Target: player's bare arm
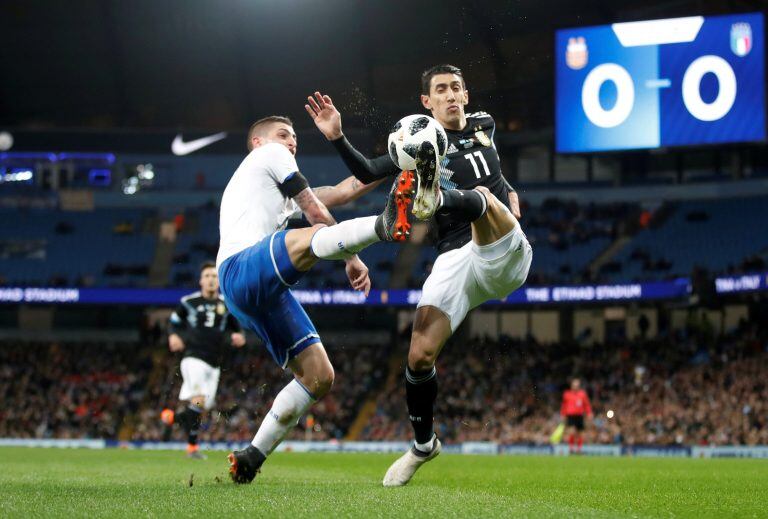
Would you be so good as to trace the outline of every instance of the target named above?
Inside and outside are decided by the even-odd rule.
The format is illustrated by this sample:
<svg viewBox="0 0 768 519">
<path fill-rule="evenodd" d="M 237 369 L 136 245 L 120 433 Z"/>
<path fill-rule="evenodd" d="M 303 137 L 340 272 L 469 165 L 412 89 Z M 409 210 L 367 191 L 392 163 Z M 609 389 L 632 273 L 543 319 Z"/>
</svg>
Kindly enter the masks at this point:
<svg viewBox="0 0 768 519">
<path fill-rule="evenodd" d="M 324 204 L 318 198 L 310 188 L 306 188 L 293 198 L 304 214 L 309 222 L 313 225 L 319 224 L 334 225 L 336 222 Z M 348 278 L 353 289 L 363 291 L 367 295 L 370 289 L 371 283 L 367 266 L 355 255 L 347 258 L 345 268 Z"/>
<path fill-rule="evenodd" d="M 349 176 L 341 182 L 334 186 L 323 186 L 312 189 L 316 196 L 327 208 L 340 206 L 351 202 L 368 193 L 374 189 L 384 181 L 384 179 L 366 184 L 362 182 L 353 176 Z"/>
<path fill-rule="evenodd" d="M 307 96 L 308 104 L 305 104 L 305 108 L 317 127 L 328 140 L 335 140 L 343 137 L 341 118 L 340 112 L 336 109 L 330 96 L 322 94 L 316 91 L 313 96 Z"/>
<path fill-rule="evenodd" d="M 308 222 L 313 225 L 318 224 L 334 225 L 336 222 L 324 203 L 319 199 L 311 188 L 306 188 L 297 194 L 293 199 L 306 217 Z"/>
<path fill-rule="evenodd" d="M 508 195 L 511 210 L 513 215 L 517 218 L 521 218 L 520 204 L 518 195 L 515 191 L 511 191 Z"/>
<path fill-rule="evenodd" d="M 172 352 L 176 352 L 183 351 L 185 347 L 184 342 L 178 334 L 173 333 L 169 335 L 168 339 L 169 349 Z"/>
</svg>

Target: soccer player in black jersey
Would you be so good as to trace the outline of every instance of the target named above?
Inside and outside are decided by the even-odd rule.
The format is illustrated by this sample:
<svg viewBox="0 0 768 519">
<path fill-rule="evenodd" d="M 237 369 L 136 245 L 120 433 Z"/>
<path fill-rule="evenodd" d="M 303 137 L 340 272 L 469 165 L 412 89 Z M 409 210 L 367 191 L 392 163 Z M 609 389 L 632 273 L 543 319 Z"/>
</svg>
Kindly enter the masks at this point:
<svg viewBox="0 0 768 519">
<path fill-rule="evenodd" d="M 486 301 L 505 297 L 523 284 L 530 268 L 532 250 L 519 224 L 520 211 L 517 195 L 501 174 L 500 160 L 494 142 L 495 122 L 489 114 L 482 112 L 467 114 L 465 110 L 469 97 L 461 70 L 451 65 L 439 65 L 422 73 L 421 103 L 444 128 L 448 138 L 447 156 L 440 164 L 433 144 L 425 141 L 417 155 L 417 191 L 412 212 L 421 219 L 430 219 L 437 230 L 439 255 L 424 286 L 415 316 L 405 376 L 408 413 L 415 433 L 415 445 L 389 468 L 383 480 L 385 486 L 404 486 L 421 465 L 439 455 L 441 446 L 433 431 L 433 409 L 438 390 L 435 362 L 443 346 L 471 309 Z M 364 183 L 400 173 L 388 155 L 369 159 L 358 152 L 343 135 L 340 115 L 329 96 L 316 92 L 305 107 L 320 131 L 331 141 L 353 174 Z"/>
<path fill-rule="evenodd" d="M 217 270 L 214 262 L 207 262 L 202 265 L 200 273 L 200 291 L 192 293 L 182 298 L 179 305 L 170 317 L 168 342 L 170 351 L 183 353 L 180 369 L 183 381 L 178 400 L 187 402 L 186 408 L 174 416 L 165 411 L 163 418 L 166 423 L 176 422 L 184 428 L 188 435 L 187 456 L 195 458 L 204 458 L 203 454 L 199 452 L 198 439 L 202 413 L 213 408 L 220 375 L 220 365 L 223 345 L 228 342 L 233 346 L 239 348 L 245 345 L 246 341 L 240 325 L 233 315 L 229 313 L 223 297 L 219 293 L 219 283 Z"/>
</svg>

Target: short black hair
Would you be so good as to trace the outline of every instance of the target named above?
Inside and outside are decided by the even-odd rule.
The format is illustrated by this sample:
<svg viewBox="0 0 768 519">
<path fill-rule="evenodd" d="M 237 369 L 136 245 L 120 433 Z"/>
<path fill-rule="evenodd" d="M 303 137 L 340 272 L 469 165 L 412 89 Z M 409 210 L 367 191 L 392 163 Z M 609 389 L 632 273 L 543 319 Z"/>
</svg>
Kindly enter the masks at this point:
<svg viewBox="0 0 768 519">
<path fill-rule="evenodd" d="M 200 267 L 200 274 L 202 274 L 205 270 L 209 268 L 213 268 L 216 269 L 216 263 L 212 261 L 208 260 L 208 261 L 203 262 Z"/>
<path fill-rule="evenodd" d="M 247 140 L 247 147 L 248 151 L 253 151 L 253 146 L 252 142 L 253 138 L 256 134 L 260 134 L 265 127 L 274 123 L 283 123 L 293 127 L 293 123 L 288 117 L 284 116 L 272 115 L 273 116 L 268 116 L 261 119 L 252 124 L 249 130 Z"/>
<path fill-rule="evenodd" d="M 424 71 L 421 76 L 421 93 L 428 96 L 430 92 L 431 80 L 435 75 L 442 74 L 454 74 L 460 77 L 462 82 L 462 86 L 466 88 L 466 87 L 462 71 L 458 67 L 448 64 L 440 64 L 432 67 Z"/>
</svg>

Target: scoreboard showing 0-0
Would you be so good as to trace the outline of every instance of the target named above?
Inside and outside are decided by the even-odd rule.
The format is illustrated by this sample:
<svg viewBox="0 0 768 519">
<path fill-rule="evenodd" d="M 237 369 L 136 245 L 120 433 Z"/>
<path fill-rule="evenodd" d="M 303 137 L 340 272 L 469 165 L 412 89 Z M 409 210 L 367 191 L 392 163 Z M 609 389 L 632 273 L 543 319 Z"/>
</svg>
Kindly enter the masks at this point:
<svg viewBox="0 0 768 519">
<path fill-rule="evenodd" d="M 556 151 L 565 153 L 735 142 L 765 141 L 764 22 L 762 13 L 747 14 L 711 17 L 688 17 L 559 30 L 556 35 Z"/>
</svg>

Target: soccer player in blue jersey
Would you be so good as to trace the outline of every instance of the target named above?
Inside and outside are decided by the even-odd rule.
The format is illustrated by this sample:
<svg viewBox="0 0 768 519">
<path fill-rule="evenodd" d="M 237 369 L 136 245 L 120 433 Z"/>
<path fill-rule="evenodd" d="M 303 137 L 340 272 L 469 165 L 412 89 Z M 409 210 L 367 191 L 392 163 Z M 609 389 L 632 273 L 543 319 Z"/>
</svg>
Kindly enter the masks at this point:
<svg viewBox="0 0 768 519">
<path fill-rule="evenodd" d="M 256 122 L 249 131 L 248 146 L 250 152 L 232 176 L 223 194 L 220 213 L 220 244 L 217 261 L 221 290 L 232 313 L 243 326 L 256 332 L 277 364 L 292 371 L 295 378 L 279 392 L 249 447 L 229 454 L 231 477 L 237 483 L 251 482 L 267 457 L 298 422 L 300 418 L 315 402 L 329 391 L 334 379 L 334 370 L 313 324 L 290 290 L 319 259 L 345 260 L 348 277 L 353 288 L 368 293 L 370 286 L 368 270 L 355 253 L 378 241 L 394 241 L 405 237 L 409 223 L 402 216 L 411 200 L 410 183 L 398 181 L 394 183 L 383 214 L 336 223 L 326 207 L 346 203 L 371 190 L 378 182 L 364 185 L 352 176 L 336 186 L 313 190 L 299 170 L 295 160 L 297 142 L 291 121 L 285 117 L 271 116 Z M 309 228 L 285 230 L 288 218 L 302 213 L 311 224 Z"/>
</svg>

